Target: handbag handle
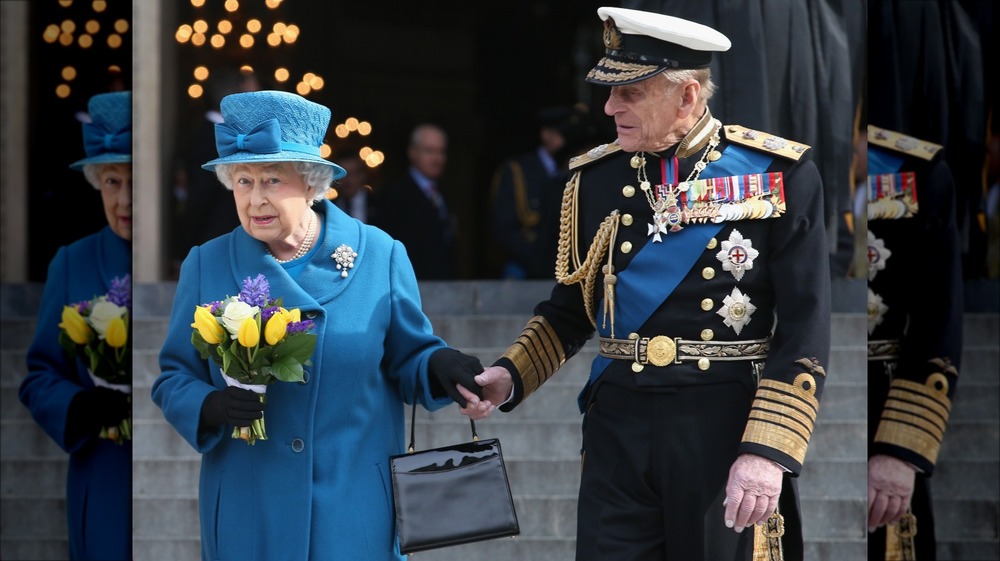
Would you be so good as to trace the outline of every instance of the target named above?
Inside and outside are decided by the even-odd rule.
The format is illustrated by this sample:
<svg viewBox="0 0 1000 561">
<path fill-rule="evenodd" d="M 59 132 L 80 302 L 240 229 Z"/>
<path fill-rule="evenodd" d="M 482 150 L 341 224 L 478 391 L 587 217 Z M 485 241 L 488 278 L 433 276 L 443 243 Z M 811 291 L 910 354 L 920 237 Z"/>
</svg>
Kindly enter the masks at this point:
<svg viewBox="0 0 1000 561">
<path fill-rule="evenodd" d="M 415 424 L 417 403 L 419 388 L 419 378 L 415 383 L 414 396 L 412 405 L 411 418 L 410 442 L 408 448 L 408 453 L 413 453 L 415 450 Z M 473 438 L 473 442 L 478 441 L 478 436 L 475 425 L 474 420 L 470 418 L 470 424 Z"/>
</svg>

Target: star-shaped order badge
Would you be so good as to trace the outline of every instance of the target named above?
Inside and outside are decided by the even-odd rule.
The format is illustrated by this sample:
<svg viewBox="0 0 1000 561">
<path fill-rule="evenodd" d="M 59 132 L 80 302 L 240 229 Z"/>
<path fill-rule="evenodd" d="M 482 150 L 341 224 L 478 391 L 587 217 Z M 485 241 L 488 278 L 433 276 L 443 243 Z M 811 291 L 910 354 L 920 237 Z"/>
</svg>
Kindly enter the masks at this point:
<svg viewBox="0 0 1000 561">
<path fill-rule="evenodd" d="M 752 313 L 756 310 L 756 306 L 752 305 L 748 296 L 740 292 L 739 289 L 734 287 L 731 294 L 727 296 L 723 299 L 724 304 L 716 313 L 723 317 L 725 325 L 734 329 L 737 335 L 739 335 L 744 326 L 750 322 Z"/>
<path fill-rule="evenodd" d="M 867 307 L 868 329 L 868 334 L 871 335 L 876 327 L 883 322 L 885 314 L 888 310 L 888 306 L 883 303 L 882 297 L 875 293 L 869 288 L 868 290 Z"/>
<path fill-rule="evenodd" d="M 886 262 L 891 255 L 893 253 L 885 247 L 884 240 L 876 238 L 873 233 L 869 230 L 867 236 L 868 281 L 873 280 L 879 271 L 883 270 L 886 266 Z"/>
<path fill-rule="evenodd" d="M 731 272 L 737 281 L 741 280 L 745 272 L 753 268 L 753 263 L 759 253 L 757 250 L 752 247 L 752 241 L 748 238 L 744 239 L 742 235 L 738 230 L 734 229 L 731 233 L 729 239 L 721 242 L 721 249 L 716 255 L 722 264 L 723 270 Z"/>
</svg>

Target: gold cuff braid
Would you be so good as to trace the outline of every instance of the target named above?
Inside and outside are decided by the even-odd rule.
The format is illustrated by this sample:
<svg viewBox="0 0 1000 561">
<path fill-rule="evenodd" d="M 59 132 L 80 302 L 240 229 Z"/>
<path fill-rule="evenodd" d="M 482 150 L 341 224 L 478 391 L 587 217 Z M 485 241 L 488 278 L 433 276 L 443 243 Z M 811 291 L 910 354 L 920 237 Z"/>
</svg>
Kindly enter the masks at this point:
<svg viewBox="0 0 1000 561">
<path fill-rule="evenodd" d="M 523 399 L 535 391 L 559 369 L 566 359 L 563 347 L 551 325 L 543 316 L 535 316 L 529 320 L 518 339 L 507 350 L 502 356 L 510 360 L 518 371 L 523 387 Z"/>
<path fill-rule="evenodd" d="M 801 383 L 792 384 L 764 378 L 761 382 L 756 394 L 742 441 L 756 443 L 781 451 L 802 464 L 806 455 L 807 449 L 815 424 L 819 403 L 813 394 L 803 388 Z M 800 374 L 797 381 L 804 375 Z"/>
<path fill-rule="evenodd" d="M 898 446 L 914 452 L 928 460 L 931 464 L 935 464 L 950 415 L 951 402 L 947 395 L 947 385 L 940 389 L 934 386 L 941 374 L 928 376 L 928 383 L 924 384 L 899 378 L 893 379 L 874 441 Z"/>
</svg>

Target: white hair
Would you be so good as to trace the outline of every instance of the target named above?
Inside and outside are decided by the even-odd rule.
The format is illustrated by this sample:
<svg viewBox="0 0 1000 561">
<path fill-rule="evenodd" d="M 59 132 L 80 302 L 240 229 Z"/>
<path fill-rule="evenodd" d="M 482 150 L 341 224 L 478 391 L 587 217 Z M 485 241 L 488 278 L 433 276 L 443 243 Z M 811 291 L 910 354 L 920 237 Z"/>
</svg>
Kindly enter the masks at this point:
<svg viewBox="0 0 1000 561">
<path fill-rule="evenodd" d="M 300 174 L 307 186 L 314 188 L 313 201 L 320 201 L 324 199 L 333 182 L 334 170 L 332 166 L 315 162 L 288 162 L 293 164 L 296 172 Z M 276 164 L 281 162 L 242 162 L 244 163 L 218 164 L 214 167 L 217 178 L 228 190 L 233 190 L 233 169 L 238 166 L 245 165 Z"/>
<path fill-rule="evenodd" d="M 711 73 L 709 68 L 703 68 L 699 69 L 693 69 L 667 70 L 661 73 L 666 79 L 668 83 L 676 87 L 692 79 L 698 82 L 701 86 L 699 94 L 699 102 L 707 103 L 716 91 L 716 85 L 711 79 Z"/>
</svg>

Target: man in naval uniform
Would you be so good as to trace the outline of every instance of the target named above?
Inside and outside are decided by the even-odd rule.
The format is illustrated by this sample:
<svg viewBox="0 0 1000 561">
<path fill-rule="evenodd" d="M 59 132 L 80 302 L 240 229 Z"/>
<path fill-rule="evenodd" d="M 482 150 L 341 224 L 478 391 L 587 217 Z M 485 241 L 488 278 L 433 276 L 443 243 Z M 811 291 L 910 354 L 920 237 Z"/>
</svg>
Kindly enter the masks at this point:
<svg viewBox="0 0 1000 561">
<path fill-rule="evenodd" d="M 929 484 L 948 422 L 959 369 L 963 301 L 959 236 L 955 215 L 955 185 L 940 146 L 898 133 L 870 126 L 868 130 L 868 277 L 869 521 L 869 559 L 892 561 L 935 560 L 935 534 Z"/>
<path fill-rule="evenodd" d="M 475 380 L 483 387 L 483 400 L 460 388 L 469 403 L 461 411 L 473 418 L 484 418 L 496 407 L 509 412 L 541 386 L 597 332 L 601 348 L 579 402 L 584 416 L 582 477 L 578 505 L 577 559 L 583 561 L 803 559 L 802 533 L 794 478 L 800 473 L 822 395 L 830 343 L 830 290 L 821 180 L 806 145 L 714 119 L 706 106 L 714 87 L 709 77 L 712 52 L 728 50 L 730 40 L 711 28 L 669 16 L 618 8 L 600 8 L 605 55 L 586 77 L 589 82 L 611 87 L 604 111 L 615 120 L 618 138 L 570 161 L 571 176 L 564 193 L 554 288 L 511 347 Z"/>
</svg>

